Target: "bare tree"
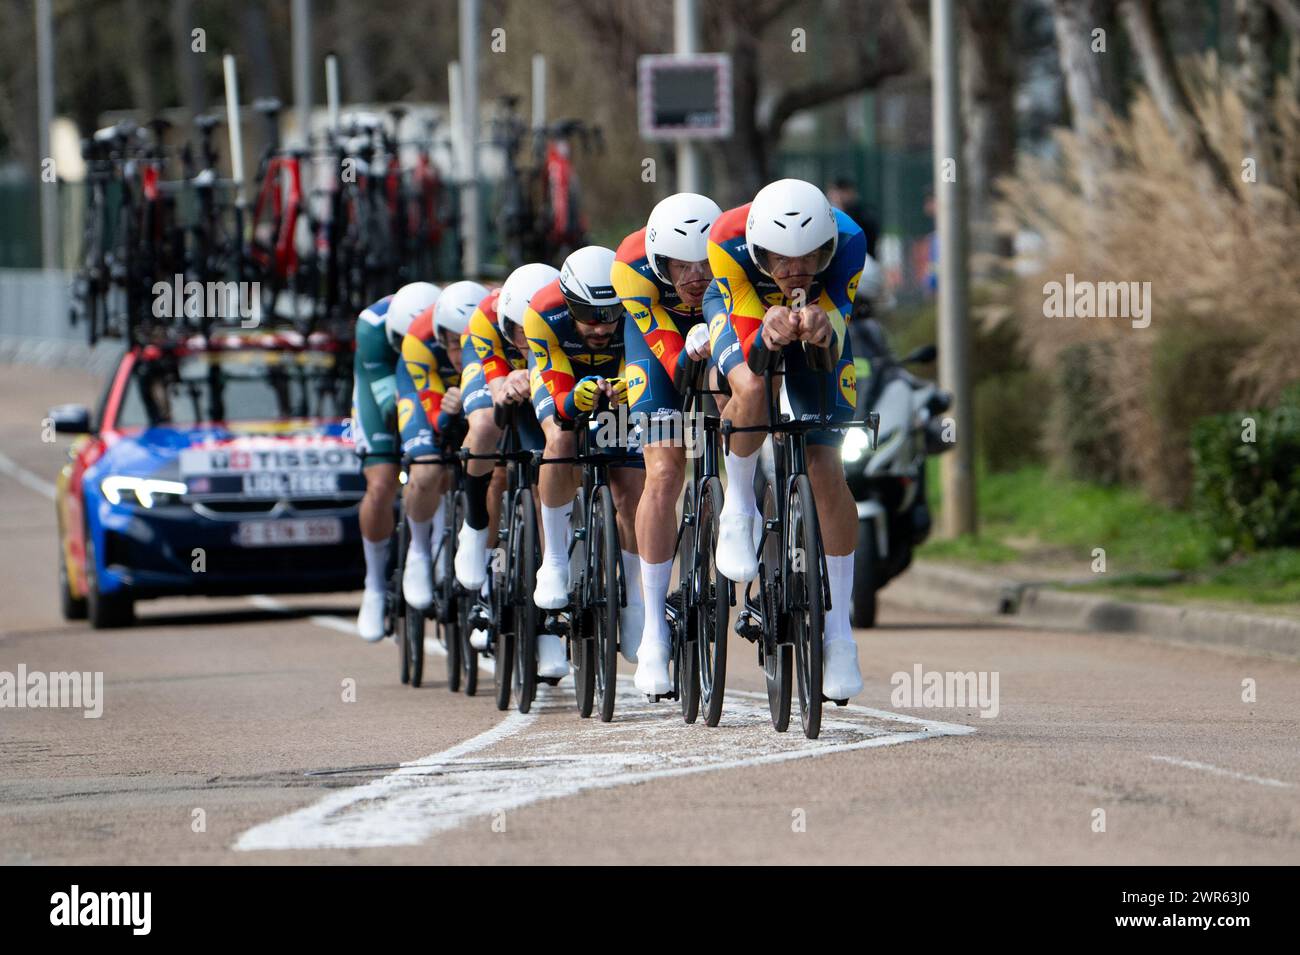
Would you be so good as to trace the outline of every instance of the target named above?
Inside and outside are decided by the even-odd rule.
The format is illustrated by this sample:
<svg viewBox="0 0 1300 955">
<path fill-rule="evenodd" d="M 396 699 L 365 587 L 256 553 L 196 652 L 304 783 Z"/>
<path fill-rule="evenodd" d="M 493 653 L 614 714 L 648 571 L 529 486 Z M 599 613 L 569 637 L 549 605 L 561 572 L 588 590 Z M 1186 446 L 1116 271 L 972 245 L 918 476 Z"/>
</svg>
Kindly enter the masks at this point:
<svg viewBox="0 0 1300 955">
<path fill-rule="evenodd" d="M 1166 31 L 1153 0 L 1119 0 L 1119 7 L 1126 31 L 1135 48 L 1146 84 L 1167 126 L 1191 158 L 1204 169 L 1210 183 L 1230 196 L 1238 197 L 1235 180 L 1223 159 L 1214 148 L 1169 50 Z"/>
<path fill-rule="evenodd" d="M 202 54 L 194 53 L 192 34 L 195 26 L 192 0 L 175 0 L 171 7 L 170 28 L 178 91 L 181 102 L 196 116 L 207 109 L 206 87 L 204 83 Z"/>
<path fill-rule="evenodd" d="M 1053 0 L 1054 25 L 1071 116 L 1071 125 L 1082 146 L 1080 175 L 1083 192 L 1091 203 L 1099 197 L 1101 175 L 1115 162 L 1115 156 L 1101 143 L 1098 132 L 1105 119 L 1109 101 L 1103 57 L 1111 54 L 1104 52 L 1105 34 L 1097 36 L 1094 31 L 1105 29 L 1104 24 L 1109 21 L 1111 0 Z"/>
<path fill-rule="evenodd" d="M 1016 137 L 1015 87 L 1016 73 L 1013 51 L 1013 8 L 1000 0 L 969 0 L 963 6 L 965 28 L 963 41 L 962 74 L 963 111 L 966 129 L 965 154 L 972 250 L 1005 257 L 1011 253 L 1011 236 L 996 232 L 994 218 L 994 183 L 997 178 L 1014 172 Z"/>
</svg>

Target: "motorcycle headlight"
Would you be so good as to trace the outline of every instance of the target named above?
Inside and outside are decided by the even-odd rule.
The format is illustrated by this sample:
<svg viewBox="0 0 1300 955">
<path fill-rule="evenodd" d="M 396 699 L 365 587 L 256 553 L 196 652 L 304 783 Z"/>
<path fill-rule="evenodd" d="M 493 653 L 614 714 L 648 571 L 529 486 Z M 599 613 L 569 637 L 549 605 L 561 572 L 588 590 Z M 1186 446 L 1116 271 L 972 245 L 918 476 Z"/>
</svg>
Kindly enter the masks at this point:
<svg viewBox="0 0 1300 955">
<path fill-rule="evenodd" d="M 187 487 L 183 482 L 126 476 L 108 476 L 101 481 L 100 488 L 107 500 L 114 505 L 122 504 L 123 494 L 132 494 L 140 505 L 145 508 L 151 508 L 159 504 L 176 503 L 180 496 L 186 493 Z"/>
<path fill-rule="evenodd" d="M 847 463 L 855 463 L 861 460 L 870 449 L 870 439 L 865 429 L 859 428 L 850 428 L 846 432 L 841 451 L 843 461 Z"/>
</svg>

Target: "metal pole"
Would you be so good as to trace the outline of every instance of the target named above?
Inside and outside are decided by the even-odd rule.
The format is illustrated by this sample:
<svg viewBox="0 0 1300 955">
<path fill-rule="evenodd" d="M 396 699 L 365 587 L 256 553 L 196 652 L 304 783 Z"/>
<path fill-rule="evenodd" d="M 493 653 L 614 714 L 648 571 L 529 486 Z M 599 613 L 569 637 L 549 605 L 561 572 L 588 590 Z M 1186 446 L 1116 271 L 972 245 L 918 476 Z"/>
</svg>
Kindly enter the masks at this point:
<svg viewBox="0 0 1300 955">
<path fill-rule="evenodd" d="M 59 260 L 59 199 L 57 181 L 50 183 L 44 181 L 45 163 L 52 158 L 51 131 L 54 109 L 54 62 L 52 13 L 50 0 L 37 0 L 35 8 L 36 19 L 38 124 L 38 160 L 40 167 L 38 178 L 41 231 L 41 267 L 48 269 L 58 268 L 61 264 Z"/>
<path fill-rule="evenodd" d="M 292 0 L 292 62 L 295 109 L 300 137 L 306 145 L 310 132 L 310 116 L 312 105 L 311 42 L 311 0 Z"/>
<path fill-rule="evenodd" d="M 696 0 L 674 0 L 674 52 L 682 55 L 698 53 L 699 20 Z M 683 140 L 678 142 L 676 147 L 678 192 L 699 192 L 701 179 L 698 144 L 693 141 Z"/>
<path fill-rule="evenodd" d="M 931 0 L 934 180 L 938 237 L 938 336 L 939 384 L 955 396 L 950 415 L 955 421 L 956 448 L 941 458 L 943 532 L 948 538 L 976 532 L 974 476 L 974 440 L 973 401 L 969 361 L 970 343 L 967 288 L 968 276 L 964 168 L 959 109 L 960 105 L 957 28 L 954 0 Z"/>
<path fill-rule="evenodd" d="M 244 194 L 244 171 L 238 83 L 234 54 L 223 54 L 223 67 L 230 155 L 235 198 L 235 236 L 240 250 L 236 257 L 236 281 L 243 282 L 243 227 L 246 204 Z"/>
<path fill-rule="evenodd" d="M 329 54 L 326 58 L 325 64 L 326 70 L 326 88 L 328 121 L 330 130 L 337 132 L 339 125 L 339 111 L 340 95 L 338 65 L 338 60 L 336 54 Z"/>
<path fill-rule="evenodd" d="M 461 209 L 461 230 L 463 246 L 462 270 L 465 277 L 476 277 L 480 274 L 479 247 L 480 224 L 479 219 L 478 104 L 478 56 L 479 0 L 459 0 L 459 47 L 461 71 L 461 111 L 463 146 L 465 159 Z"/>
<path fill-rule="evenodd" d="M 546 59 L 544 54 L 537 53 L 533 55 L 532 62 L 532 128 L 539 129 L 546 125 Z"/>
</svg>

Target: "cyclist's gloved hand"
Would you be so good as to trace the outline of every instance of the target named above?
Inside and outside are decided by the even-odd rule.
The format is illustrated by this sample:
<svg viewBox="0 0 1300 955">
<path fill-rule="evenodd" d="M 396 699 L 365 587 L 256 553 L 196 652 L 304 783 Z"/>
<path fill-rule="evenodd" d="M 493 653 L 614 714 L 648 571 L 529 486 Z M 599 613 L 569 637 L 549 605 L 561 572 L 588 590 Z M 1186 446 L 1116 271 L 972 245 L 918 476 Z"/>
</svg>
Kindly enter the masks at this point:
<svg viewBox="0 0 1300 955">
<path fill-rule="evenodd" d="M 610 403 L 615 406 L 619 405 L 626 404 L 628 399 L 628 383 L 626 378 L 620 377 L 606 379 L 610 398 Z"/>
<path fill-rule="evenodd" d="M 451 415 L 455 415 L 459 413 L 462 407 L 461 392 L 460 387 L 452 387 L 445 392 L 441 404 L 441 411 L 446 414 Z"/>
<path fill-rule="evenodd" d="M 570 400 L 577 412 L 583 413 L 592 411 L 595 407 L 602 390 L 600 386 L 602 379 L 598 376 L 586 376 L 578 381 L 570 396 Z"/>
<path fill-rule="evenodd" d="M 685 350 L 690 359 L 698 360 L 708 357 L 710 353 L 710 338 L 707 323 L 702 322 L 695 325 L 689 330 L 685 342 Z"/>
</svg>

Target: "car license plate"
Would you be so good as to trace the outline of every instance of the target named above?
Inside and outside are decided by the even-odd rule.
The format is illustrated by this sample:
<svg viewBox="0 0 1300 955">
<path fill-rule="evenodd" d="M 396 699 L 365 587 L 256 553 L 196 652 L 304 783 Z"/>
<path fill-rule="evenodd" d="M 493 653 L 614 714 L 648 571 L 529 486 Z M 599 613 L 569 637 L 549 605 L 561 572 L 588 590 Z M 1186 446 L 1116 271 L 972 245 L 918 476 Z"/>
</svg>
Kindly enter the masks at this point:
<svg viewBox="0 0 1300 955">
<path fill-rule="evenodd" d="M 338 473 L 326 471 L 293 471 L 291 472 L 261 472 L 245 473 L 242 477 L 244 495 L 259 497 L 325 495 L 337 493 L 338 487 Z"/>
<path fill-rule="evenodd" d="M 317 544 L 331 544 L 341 542 L 343 535 L 343 526 L 340 518 L 312 518 L 239 522 L 234 542 L 241 547 L 266 547 Z"/>
</svg>

